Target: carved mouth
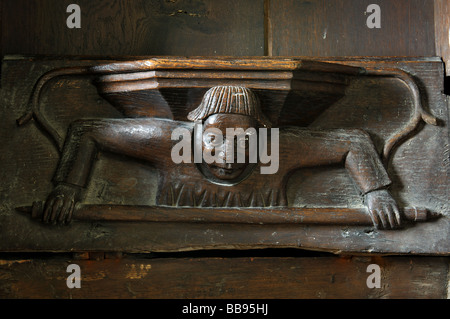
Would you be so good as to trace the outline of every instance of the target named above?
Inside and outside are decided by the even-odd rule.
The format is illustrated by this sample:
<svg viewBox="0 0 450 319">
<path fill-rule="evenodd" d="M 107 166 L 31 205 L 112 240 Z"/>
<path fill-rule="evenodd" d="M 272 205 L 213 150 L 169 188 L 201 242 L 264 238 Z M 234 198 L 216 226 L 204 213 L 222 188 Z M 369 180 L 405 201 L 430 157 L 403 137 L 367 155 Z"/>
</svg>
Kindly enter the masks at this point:
<svg viewBox="0 0 450 319">
<path fill-rule="evenodd" d="M 212 168 L 213 169 L 226 174 L 230 174 L 240 169 L 238 168 L 233 168 L 230 166 L 229 165 L 231 164 L 227 164 L 223 165 L 213 165 Z"/>
<path fill-rule="evenodd" d="M 238 183 L 247 178 L 252 171 L 256 164 L 245 165 L 239 164 L 239 165 L 227 163 L 215 163 L 209 164 L 203 163 L 203 165 L 199 165 L 198 167 L 200 170 L 208 179 L 210 181 L 217 184 L 230 186 Z M 222 165 L 226 167 L 220 167 L 219 165 Z"/>
</svg>

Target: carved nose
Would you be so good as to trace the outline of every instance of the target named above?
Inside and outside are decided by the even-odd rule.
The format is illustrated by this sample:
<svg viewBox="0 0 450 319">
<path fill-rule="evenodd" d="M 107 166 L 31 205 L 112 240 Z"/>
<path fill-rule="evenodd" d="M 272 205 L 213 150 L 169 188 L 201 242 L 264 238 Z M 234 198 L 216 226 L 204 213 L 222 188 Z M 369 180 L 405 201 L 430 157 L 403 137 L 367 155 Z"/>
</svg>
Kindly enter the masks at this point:
<svg viewBox="0 0 450 319">
<path fill-rule="evenodd" d="M 233 151 L 234 146 L 233 141 L 231 141 L 225 140 L 221 147 L 219 151 L 219 156 L 225 163 L 228 154 L 233 154 L 234 149 Z"/>
</svg>

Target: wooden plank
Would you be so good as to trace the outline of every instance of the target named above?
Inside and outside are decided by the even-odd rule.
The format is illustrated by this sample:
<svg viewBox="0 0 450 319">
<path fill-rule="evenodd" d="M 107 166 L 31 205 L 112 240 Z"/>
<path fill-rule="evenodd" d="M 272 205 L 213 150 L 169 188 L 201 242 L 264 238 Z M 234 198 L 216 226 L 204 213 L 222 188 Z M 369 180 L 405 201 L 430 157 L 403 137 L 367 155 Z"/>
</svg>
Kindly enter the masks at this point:
<svg viewBox="0 0 450 319">
<path fill-rule="evenodd" d="M 0 21 L 0 57 L 3 58 L 3 53 L 4 55 L 3 48 L 3 42 L 4 44 L 3 37 L 3 28 L 4 30 L 3 21 L 3 11 L 4 1 L 0 2 L 0 17 L 2 18 Z M 1 76 L 1 67 L 0 69 L 0 78 Z"/>
<path fill-rule="evenodd" d="M 128 256 L 122 259 L 86 260 L 76 260 L 60 257 L 55 257 L 48 259 L 0 259 L 0 298 L 56 298 L 60 299 L 73 298 L 161 298 L 165 299 L 214 298 L 218 299 L 249 298 L 327 299 L 340 298 L 446 298 L 446 284 L 449 262 L 449 258 L 411 257 L 354 257 L 350 258 L 326 257 L 297 258 L 291 257 L 188 258 L 159 258 L 151 259 Z M 80 266 L 81 289 L 69 289 L 66 284 L 67 277 L 71 274 L 66 271 L 69 264 L 75 264 Z M 380 288 L 367 288 L 367 278 L 373 273 L 366 270 L 371 263 L 380 266 Z"/>
<path fill-rule="evenodd" d="M 67 6 L 74 2 L 69 0 L 41 0 L 37 1 L 17 0 L 5 0 L 2 22 L 4 32 L 3 43 L 4 54 L 98 55 L 96 56 L 118 55 L 263 55 L 264 37 L 263 25 L 264 23 L 263 0 L 249 1 L 189 1 L 185 0 L 173 1 L 156 0 L 152 1 L 140 0 L 129 1 L 123 0 L 110 1 L 106 0 L 96 1 L 82 0 L 75 2 L 81 7 L 81 29 L 69 29 L 66 25 L 66 19 L 71 14 L 66 12 Z"/>
<path fill-rule="evenodd" d="M 446 71 L 447 77 L 450 73 L 450 5 L 449 1 L 445 0 L 435 0 L 434 3 L 435 30 L 436 36 L 436 55 L 441 56 L 446 66 Z"/>
<path fill-rule="evenodd" d="M 381 8 L 381 28 L 367 28 L 366 21 L 371 12 L 366 13 L 368 5 L 374 1 L 347 0 L 331 1 L 321 0 L 313 1 L 284 0 L 280 1 L 270 1 L 269 21 L 272 37 L 272 56 L 428 56 L 435 55 L 434 41 L 433 2 L 425 0 L 404 0 L 398 1 L 380 0 L 375 2 Z"/>
<path fill-rule="evenodd" d="M 270 0 L 264 0 L 264 55 L 267 56 L 272 56 L 273 48 L 273 37 L 272 33 L 271 16 L 271 11 Z"/>
</svg>

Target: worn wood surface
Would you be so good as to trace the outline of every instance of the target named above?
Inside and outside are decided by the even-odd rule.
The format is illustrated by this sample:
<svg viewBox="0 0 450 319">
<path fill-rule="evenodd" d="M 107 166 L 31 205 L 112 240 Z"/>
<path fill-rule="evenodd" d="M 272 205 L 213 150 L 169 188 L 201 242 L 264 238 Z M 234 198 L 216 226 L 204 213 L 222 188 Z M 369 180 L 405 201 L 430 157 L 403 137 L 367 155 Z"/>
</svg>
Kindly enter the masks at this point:
<svg viewBox="0 0 450 319">
<path fill-rule="evenodd" d="M 382 4 L 382 30 L 369 30 L 365 25 L 365 7 L 374 1 L 358 1 L 354 7 L 343 6 L 352 1 L 265 1 L 265 18 L 263 24 L 263 1 L 252 1 L 252 6 L 239 1 L 242 14 L 233 11 L 233 6 L 223 9 L 224 5 L 214 3 L 209 14 L 207 1 L 77 1 L 82 7 L 82 30 L 70 30 L 65 27 L 66 7 L 71 1 L 29 1 L 5 0 L 0 2 L 1 24 L 0 54 L 86 54 L 100 56 L 115 54 L 144 55 L 220 55 L 282 55 L 349 56 L 382 54 L 412 56 L 423 55 L 448 57 L 443 48 L 448 47 L 448 29 L 441 22 L 449 16 L 439 9 L 448 5 L 446 0 L 424 1 L 376 1 Z M 248 258 L 237 265 L 225 259 L 195 261 L 214 267 L 216 278 L 206 283 L 196 267 L 184 268 L 186 259 L 172 260 L 170 269 L 176 269 L 177 283 L 168 279 L 167 272 L 158 268 L 158 276 L 148 277 L 158 281 L 162 287 L 175 286 L 170 296 L 190 297 L 217 296 L 248 296 L 242 285 L 224 286 L 222 279 L 244 272 L 240 278 L 256 296 L 263 298 L 270 296 L 317 298 L 353 296 L 357 298 L 382 297 L 444 298 L 448 272 L 439 258 L 396 257 L 387 259 L 398 266 L 386 275 L 397 284 L 383 284 L 382 294 L 365 286 L 367 259 L 361 266 L 362 277 L 354 277 L 354 263 L 335 257 L 328 263 L 307 258 L 311 264 L 308 280 L 297 286 L 289 279 L 298 277 L 296 259 L 291 259 L 286 269 L 278 257 L 268 263 L 275 269 L 284 270 L 286 275 L 282 281 L 271 270 L 256 272 Z M 83 62 L 66 61 L 39 64 L 32 68 L 10 71 L 8 78 L 16 88 L 0 93 L 8 115 L 2 113 L 0 135 L 2 143 L 0 178 L 10 184 L 10 189 L 1 186 L 0 242 L 17 251 L 32 242 L 31 250 L 80 250 L 84 247 L 119 251 L 127 247 L 114 239 L 118 226 L 93 223 L 70 231 L 44 228 L 37 224 L 21 227 L 30 222 L 26 216 L 17 217 L 13 206 L 29 204 L 31 200 L 41 200 L 51 189 L 51 184 L 40 181 L 49 181 L 56 166 L 57 152 L 32 124 L 23 139 L 16 139 L 14 121 L 23 114 L 31 85 L 43 73 L 57 66 L 78 65 Z M 137 280 L 125 279 L 132 265 L 149 265 L 138 259 L 127 265 L 118 262 L 116 268 L 124 272 L 111 271 L 105 278 L 103 262 L 85 261 L 82 268 L 94 280 L 83 282 L 84 287 L 94 282 L 107 289 L 91 287 L 93 291 L 71 292 L 65 287 L 66 269 L 71 257 L 61 260 L 56 257 L 44 259 L 32 254 L 24 259 L 1 257 L 0 296 L 5 297 L 27 297 L 69 298 L 72 292 L 80 298 L 103 296 L 110 297 L 161 297 L 162 290 L 156 292 L 150 280 L 144 285 Z M 130 167 L 122 163 L 120 158 L 101 155 L 97 167 L 97 173 L 87 199 L 92 203 L 101 203 L 100 198 L 109 198 L 112 203 L 122 204 L 131 197 L 134 204 L 153 205 L 154 185 L 144 181 L 153 179 L 156 173 L 139 163 Z M 357 251 L 364 242 L 364 251 L 376 252 L 375 245 L 391 252 L 401 250 L 407 253 L 422 253 L 431 247 L 439 249 L 448 242 L 448 231 L 439 234 L 433 226 L 402 232 L 402 239 L 367 228 L 335 228 L 326 239 L 335 242 L 338 249 Z M 118 116 L 118 112 L 110 107 L 85 80 L 61 79 L 45 93 L 54 94 L 61 87 L 76 86 L 64 94 L 57 124 L 63 133 L 71 118 L 78 116 L 80 111 L 88 117 Z M 425 193 L 403 186 L 396 189 L 397 194 L 413 195 L 414 203 L 441 203 L 446 199 L 435 194 L 446 194 L 441 184 L 448 176 L 448 142 L 440 140 L 444 148 L 439 152 L 427 145 L 428 137 L 417 135 L 424 150 L 435 157 L 431 166 L 443 168 L 425 183 Z M 260 229 L 249 238 L 258 247 L 274 238 L 278 248 L 286 244 L 303 248 L 317 247 L 316 229 Z M 236 235 L 236 231 L 216 226 L 207 230 L 192 228 L 178 235 L 178 245 L 170 245 L 169 249 L 200 247 L 200 243 L 206 240 L 211 247 L 224 247 L 224 242 Z M 133 238 L 145 237 L 155 249 L 162 249 L 179 229 L 161 230 L 161 226 L 142 229 L 132 224 L 125 228 Z M 302 195 L 298 202 L 314 203 L 320 200 L 328 204 L 327 192 L 336 190 L 333 183 L 321 186 L 320 192 L 309 191 L 305 187 L 297 192 L 292 190 L 290 196 Z M 317 170 L 300 174 L 307 184 L 325 175 L 341 183 L 346 181 L 340 172 Z M 418 177 L 410 176 L 407 181 L 422 184 L 422 158 L 414 161 Z M 3 149 L 13 149 L 20 144 L 29 150 L 13 160 Z M 344 193 L 337 193 L 332 204 L 337 205 L 356 201 Z M 415 144 L 406 148 L 399 154 L 407 161 Z M 449 105 L 435 114 L 446 121 Z M 111 171 L 111 161 L 118 171 L 105 180 L 100 177 Z M 90 105 L 80 105 L 79 88 L 84 92 L 83 101 L 91 100 Z M 408 250 L 404 245 L 404 240 L 417 245 L 418 250 Z M 332 284 L 335 269 L 340 269 L 339 283 Z M 436 71 L 429 67 L 426 72 L 429 84 Z M 296 241 L 292 233 L 304 234 L 306 239 Z M 254 291 L 266 282 L 272 284 L 267 289 Z M 46 97 L 45 103 L 54 101 L 59 95 Z M 8 103 L 14 97 L 18 103 L 15 109 Z M 433 246 L 428 237 L 433 233 L 437 236 Z M 439 91 L 437 84 L 430 92 L 431 96 Z M 147 251 L 149 247 L 142 244 L 137 250 Z M 78 243 L 79 236 L 86 236 L 86 240 Z M 234 242 L 233 248 L 246 248 Z M 298 37 L 294 41 L 283 33 Z M 349 272 L 346 284 L 341 280 Z M 334 120 L 335 113 L 330 113 L 329 120 Z M 143 177 L 136 180 L 125 175 Z M 360 85 L 373 88 L 369 82 Z M 187 278 L 192 285 L 183 285 Z M 225 294 L 222 287 L 230 287 Z M 309 10 L 298 10 L 303 5 Z M 2 86 L 7 86 L 2 75 Z M 212 267 L 202 268 L 205 273 Z M 0 73 L 5 74 L 5 64 Z M 362 116 L 353 116 L 362 121 Z"/>
<path fill-rule="evenodd" d="M 304 126 L 310 123 L 329 106 L 343 96 L 349 81 L 360 72 L 361 68 L 296 59 L 232 58 L 197 58 L 161 57 L 121 63 L 115 63 L 93 67 L 90 71 L 98 74 L 98 79 L 95 83 L 100 94 L 127 117 L 142 117 L 151 116 L 182 121 L 186 121 L 188 113 L 198 107 L 206 91 L 212 87 L 221 85 L 244 86 L 257 94 L 261 102 L 262 111 L 273 125 L 293 125 Z"/>
<path fill-rule="evenodd" d="M 381 14 L 381 28 L 369 29 L 365 23 L 370 14 L 366 12 L 367 7 L 374 2 L 355 0 L 329 1 L 324 0 L 312 1 L 284 0 L 280 1 L 270 1 L 268 12 L 269 26 L 270 30 L 268 40 L 272 48 L 268 55 L 279 56 L 412 56 L 435 56 L 433 2 L 425 0 L 404 0 L 398 1 L 380 0 L 375 3 L 380 6 Z"/>
<path fill-rule="evenodd" d="M 112 55 L 234 55 L 242 56 L 264 54 L 264 21 L 263 0 L 247 1 L 214 1 L 209 0 L 186 1 L 132 0 L 96 1 L 82 0 L 75 2 L 81 7 L 81 29 L 69 29 L 66 25 L 66 20 L 69 15 L 66 11 L 67 6 L 74 1 L 47 0 L 28 1 L 2 0 L 3 12 L 2 20 L 3 54 L 83 55 L 105 56 Z"/>
<path fill-rule="evenodd" d="M 342 59 L 338 63 L 402 68 L 416 76 L 425 100 L 427 109 L 441 121 L 441 126 L 423 126 L 415 136 L 395 150 L 389 171 L 395 181 L 391 191 L 403 206 L 424 206 L 434 212 L 442 213 L 444 217 L 429 223 L 423 223 L 398 231 L 378 231 L 369 226 L 346 227 L 295 225 L 252 225 L 212 224 L 206 225 L 150 223 L 118 223 L 110 222 L 74 223 L 69 227 L 52 227 L 32 220 L 16 211 L 14 207 L 30 205 L 34 200 L 44 200 L 52 188 L 51 180 L 59 159 L 58 153 L 49 139 L 32 123 L 18 128 L 15 121 L 24 113 L 32 86 L 40 75 L 54 67 L 95 63 L 100 61 L 7 59 L 3 64 L 2 100 L 4 125 L 0 135 L 5 142 L 1 156 L 3 188 L 1 218 L 1 251 L 56 251 L 103 250 L 141 252 L 146 251 L 168 251 L 217 248 L 287 247 L 355 253 L 391 253 L 448 254 L 449 221 L 448 216 L 448 133 L 445 125 L 449 114 L 437 79 L 442 79 L 443 69 L 439 60 L 429 59 L 410 61 L 406 59 L 376 60 L 370 61 Z M 347 96 L 332 107 L 311 125 L 318 128 L 349 127 L 364 127 L 374 138 L 376 145 L 381 146 L 384 139 L 407 122 L 411 102 L 407 87 L 395 79 L 375 79 L 368 77 L 355 82 L 347 89 Z M 106 154 L 100 154 L 85 199 L 87 204 L 112 204 L 155 205 L 155 184 L 156 172 L 145 164 Z M 64 77 L 51 82 L 45 89 L 41 107 L 63 137 L 70 122 L 81 117 L 106 118 L 119 118 L 121 114 L 99 96 L 89 77 Z M 351 182 L 340 169 L 307 169 L 296 173 L 288 184 L 288 198 L 293 206 L 332 206 L 336 207 L 361 206 L 361 201 Z M 21 145 L 21 153 L 16 153 L 17 145 Z"/>
<path fill-rule="evenodd" d="M 404 257 L 348 257 L 344 258 L 324 257 L 297 258 L 291 257 L 185 258 L 147 258 L 127 256 L 121 259 L 83 260 L 57 256 L 50 258 L 16 259 L 12 257 L 0 259 L 0 298 L 55 298 L 59 299 L 110 298 L 219 299 L 235 298 L 240 299 L 332 299 L 336 298 L 353 299 L 380 298 L 425 299 L 438 299 L 447 297 L 447 278 L 449 263 L 448 258 Z M 71 274 L 66 271 L 69 264 L 76 264 L 80 266 L 81 274 L 81 288 L 68 289 L 66 279 Z M 366 281 L 371 272 L 367 272 L 367 267 L 371 264 L 379 265 L 381 272 L 380 288 L 368 288 Z"/>
<path fill-rule="evenodd" d="M 447 55 L 441 49 L 448 41 L 448 31 L 445 27 L 446 0 L 428 1 L 424 0 L 378 1 L 381 11 L 381 29 L 369 29 L 365 23 L 369 14 L 366 10 L 371 1 L 346 0 L 338 1 L 271 1 L 267 0 L 226 2 L 220 1 L 125 1 L 121 0 L 105 1 L 78 1 L 82 14 L 82 29 L 70 29 L 66 27 L 66 8 L 72 1 L 41 0 L 32 2 L 24 0 L 4 0 L 2 4 L 2 54 L 97 55 L 224 55 L 247 56 L 251 55 L 288 56 L 422 56 Z M 435 48 L 435 25 L 437 43 L 441 43 Z"/>
<path fill-rule="evenodd" d="M 148 222 L 174 222 L 197 223 L 223 223 L 246 224 L 283 224 L 294 223 L 333 225 L 374 225 L 365 208 L 302 208 L 298 207 L 256 208 L 218 208 L 180 207 L 154 206 L 119 205 L 80 205 L 75 206 L 73 213 L 72 220 L 85 221 L 125 221 Z M 442 216 L 432 214 L 425 209 L 408 207 L 403 210 L 404 223 L 426 222 Z M 31 207 L 20 207 L 15 209 L 29 215 L 32 219 L 42 220 L 44 212 L 44 203 L 35 201 Z"/>
<path fill-rule="evenodd" d="M 436 51 L 436 55 L 442 57 L 446 67 L 446 72 L 447 78 L 450 74 L 450 5 L 449 1 L 443 0 L 434 0 L 434 19 L 435 23 Z"/>
</svg>

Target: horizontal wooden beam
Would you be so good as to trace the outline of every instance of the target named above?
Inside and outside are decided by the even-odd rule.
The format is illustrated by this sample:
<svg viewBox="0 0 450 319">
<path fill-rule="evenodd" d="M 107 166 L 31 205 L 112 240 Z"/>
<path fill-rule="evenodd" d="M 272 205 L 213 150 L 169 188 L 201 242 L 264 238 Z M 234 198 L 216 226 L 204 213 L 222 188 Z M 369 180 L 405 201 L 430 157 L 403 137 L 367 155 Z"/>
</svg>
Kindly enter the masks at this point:
<svg viewBox="0 0 450 319">
<path fill-rule="evenodd" d="M 128 255 L 121 259 L 81 260 L 59 257 L 40 259 L 0 259 L 0 298 L 165 298 L 169 299 L 204 298 L 228 299 L 235 298 L 286 298 L 290 299 L 305 298 L 311 299 L 328 298 L 447 298 L 446 288 L 449 262 L 449 258 L 441 257 L 314 257 L 248 257 L 226 258 L 143 258 L 139 255 Z M 67 273 L 67 267 L 73 263 L 80 267 L 80 288 L 68 288 L 66 281 L 73 271 Z M 378 265 L 380 269 L 380 288 L 368 288 L 367 283 L 368 277 L 374 272 L 367 269 L 370 264 Z"/>
<path fill-rule="evenodd" d="M 329 208 L 323 207 L 311 208 L 289 207 L 257 208 L 210 208 L 154 206 L 110 205 L 80 205 L 76 206 L 73 215 L 73 219 L 78 220 L 157 222 L 192 222 L 225 223 L 264 224 L 288 224 L 292 223 L 313 224 L 349 225 L 372 225 L 372 220 L 365 208 Z M 405 208 L 402 213 L 407 221 L 415 222 L 426 221 L 438 216 L 422 208 Z M 44 202 L 34 202 L 32 207 L 18 207 L 17 210 L 31 214 L 31 217 L 37 219 L 43 216 Z"/>
</svg>

